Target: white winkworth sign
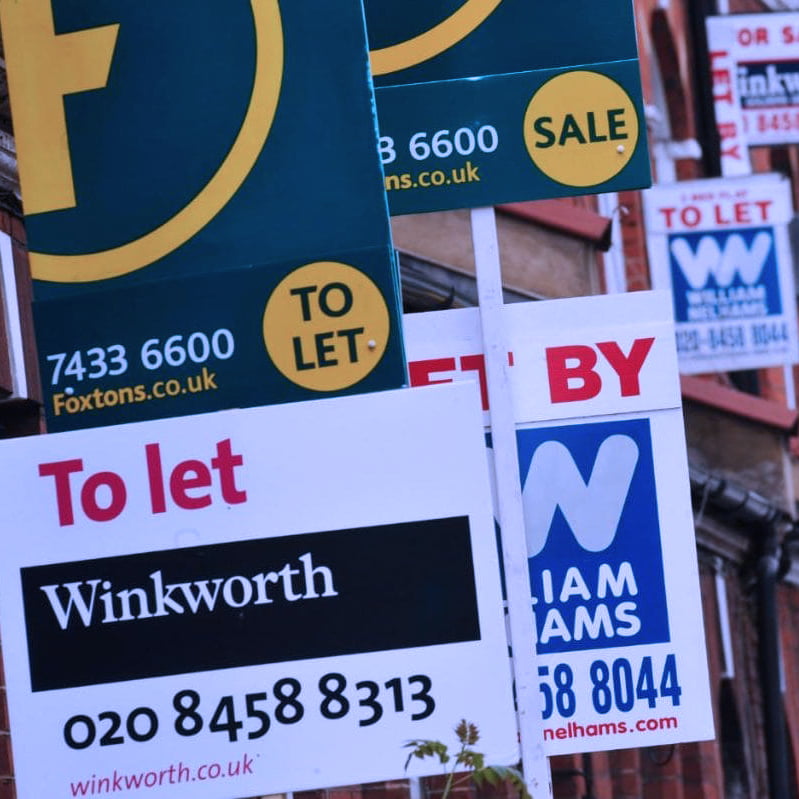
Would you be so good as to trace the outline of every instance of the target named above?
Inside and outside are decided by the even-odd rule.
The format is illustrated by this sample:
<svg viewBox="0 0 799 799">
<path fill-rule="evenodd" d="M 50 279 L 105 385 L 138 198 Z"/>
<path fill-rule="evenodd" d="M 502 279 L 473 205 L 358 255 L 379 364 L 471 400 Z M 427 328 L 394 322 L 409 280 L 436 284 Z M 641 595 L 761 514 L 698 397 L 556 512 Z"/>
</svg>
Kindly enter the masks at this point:
<svg viewBox="0 0 799 799">
<path fill-rule="evenodd" d="M 713 738 L 713 728 L 677 364 L 668 295 L 662 291 L 515 304 L 504 306 L 517 434 L 533 607 L 536 624 L 536 646 L 546 753 L 551 755 L 655 745 Z M 475 379 L 484 384 L 485 361 L 481 351 L 477 308 L 404 316 L 405 336 L 411 380 L 414 385 Z"/>
<path fill-rule="evenodd" d="M 249 796 L 403 777 L 409 739 L 430 738 L 452 742 L 454 726 L 465 716 L 481 731 L 480 747 L 494 763 L 513 764 L 519 756 L 505 635 L 490 488 L 477 389 L 463 384 L 275 406 L 4 441 L 0 501 L 15 533 L 6 537 L 0 569 L 0 616 L 19 799 L 102 795 L 192 797 Z M 437 769 L 433 761 L 414 761 L 408 773 L 417 775 Z"/>
<path fill-rule="evenodd" d="M 735 14 L 706 18 L 706 25 L 715 114 L 721 147 L 722 175 L 733 176 L 751 172 L 747 146 L 780 145 L 799 142 L 799 12 L 787 13 Z"/>
<path fill-rule="evenodd" d="M 737 178 L 719 178 L 659 185 L 643 193 L 648 247 L 653 288 L 671 291 L 680 369 L 685 374 L 762 368 L 795 363 L 799 359 L 793 261 L 787 227 L 793 215 L 790 180 L 779 174 L 760 174 Z"/>
</svg>

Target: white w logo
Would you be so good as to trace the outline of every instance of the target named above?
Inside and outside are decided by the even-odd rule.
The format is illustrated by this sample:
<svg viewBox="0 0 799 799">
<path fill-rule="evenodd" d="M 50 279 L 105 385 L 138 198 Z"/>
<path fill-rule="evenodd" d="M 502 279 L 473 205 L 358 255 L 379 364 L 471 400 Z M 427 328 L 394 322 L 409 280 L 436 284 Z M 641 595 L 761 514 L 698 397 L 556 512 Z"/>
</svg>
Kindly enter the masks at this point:
<svg viewBox="0 0 799 799">
<path fill-rule="evenodd" d="M 522 494 L 528 552 L 528 557 L 533 557 L 541 552 L 546 544 L 556 509 L 559 507 L 579 544 L 588 551 L 598 552 L 607 548 L 615 537 L 639 455 L 638 446 L 631 437 L 619 434 L 610 436 L 600 445 L 588 483 L 584 481 L 568 449 L 561 443 L 554 441 L 543 442 L 534 452 Z"/>
<path fill-rule="evenodd" d="M 753 239 L 751 247 L 747 247 L 744 238 L 739 234 L 732 234 L 726 240 L 722 249 L 715 237 L 707 235 L 700 240 L 695 254 L 685 238 L 679 237 L 671 240 L 670 249 L 691 288 L 697 290 L 705 287 L 711 274 L 715 277 L 718 286 L 724 288 L 730 286 L 737 272 L 746 284 L 754 285 L 759 279 L 772 246 L 772 237 L 769 233 L 761 231 Z"/>
</svg>

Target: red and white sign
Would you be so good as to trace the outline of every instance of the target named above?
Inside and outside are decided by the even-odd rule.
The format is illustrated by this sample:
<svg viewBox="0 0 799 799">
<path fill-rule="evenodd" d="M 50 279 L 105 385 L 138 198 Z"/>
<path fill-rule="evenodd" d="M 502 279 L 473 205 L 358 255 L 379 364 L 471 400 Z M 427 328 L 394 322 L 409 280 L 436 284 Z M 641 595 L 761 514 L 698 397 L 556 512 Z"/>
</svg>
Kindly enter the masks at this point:
<svg viewBox="0 0 799 799">
<path fill-rule="evenodd" d="M 517 423 L 649 410 L 655 407 L 679 407 L 681 402 L 673 341 L 665 333 L 672 328 L 669 316 L 657 324 L 653 321 L 663 316 L 665 294 L 642 292 L 633 294 L 509 304 L 503 309 L 507 338 L 512 343 L 508 358 Z M 405 314 L 404 327 L 412 387 L 474 378 L 480 382 L 484 411 L 488 409 L 484 358 L 480 341 L 478 308 L 466 308 L 443 313 Z"/>
<path fill-rule="evenodd" d="M 729 177 L 752 172 L 746 146 L 785 144 L 799 142 L 799 13 L 729 14 L 707 18 L 706 23 L 715 114 L 721 145 L 722 174 Z"/>
<path fill-rule="evenodd" d="M 665 291 L 640 293 L 514 304 L 502 308 L 509 347 L 509 379 L 515 411 L 520 475 L 496 475 L 497 481 L 521 478 L 524 523 L 535 626 L 535 641 L 545 752 L 552 755 L 712 739 L 713 729 L 678 371 L 669 298 Z M 404 319 L 406 348 L 412 384 L 485 379 L 477 308 L 407 315 Z"/>
</svg>

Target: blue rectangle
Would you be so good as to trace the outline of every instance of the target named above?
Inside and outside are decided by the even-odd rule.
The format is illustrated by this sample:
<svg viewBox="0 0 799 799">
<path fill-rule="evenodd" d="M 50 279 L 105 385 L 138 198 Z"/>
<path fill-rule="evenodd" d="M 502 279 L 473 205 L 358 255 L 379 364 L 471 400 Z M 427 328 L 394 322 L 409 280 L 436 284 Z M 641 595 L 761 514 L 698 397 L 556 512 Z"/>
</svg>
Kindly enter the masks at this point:
<svg viewBox="0 0 799 799">
<path fill-rule="evenodd" d="M 537 653 L 544 654 L 666 642 L 670 638 L 650 426 L 648 419 L 636 419 L 517 431 L 534 612 L 536 617 Z"/>
<path fill-rule="evenodd" d="M 669 262 L 673 290 L 675 321 L 687 323 L 710 321 L 733 321 L 777 316 L 783 313 L 773 227 L 768 227 L 736 229 L 673 234 L 668 237 Z"/>
</svg>

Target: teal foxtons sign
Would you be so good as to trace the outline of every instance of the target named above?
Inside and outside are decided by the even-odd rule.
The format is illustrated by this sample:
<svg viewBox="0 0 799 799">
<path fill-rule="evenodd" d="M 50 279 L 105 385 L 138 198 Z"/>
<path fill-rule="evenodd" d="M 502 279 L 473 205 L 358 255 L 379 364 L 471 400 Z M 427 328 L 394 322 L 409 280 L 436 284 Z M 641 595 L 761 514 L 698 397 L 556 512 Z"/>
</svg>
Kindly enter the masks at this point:
<svg viewBox="0 0 799 799">
<path fill-rule="evenodd" d="M 365 0 L 381 137 L 380 147 L 391 214 L 412 213 L 645 187 L 650 184 L 649 166 L 632 5 L 631 0 L 607 0 L 600 10 L 594 0 L 534 4 L 526 0 Z"/>
<path fill-rule="evenodd" d="M 163 0 L 155 6 L 118 0 L 0 0 L 0 14 L 9 78 L 36 301 L 37 340 L 50 430 L 57 430 L 396 387 L 406 380 L 398 313 L 397 282 L 378 148 L 362 8 L 358 0 L 330 4 L 325 0 Z"/>
</svg>

